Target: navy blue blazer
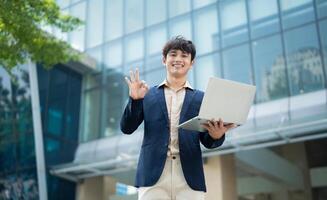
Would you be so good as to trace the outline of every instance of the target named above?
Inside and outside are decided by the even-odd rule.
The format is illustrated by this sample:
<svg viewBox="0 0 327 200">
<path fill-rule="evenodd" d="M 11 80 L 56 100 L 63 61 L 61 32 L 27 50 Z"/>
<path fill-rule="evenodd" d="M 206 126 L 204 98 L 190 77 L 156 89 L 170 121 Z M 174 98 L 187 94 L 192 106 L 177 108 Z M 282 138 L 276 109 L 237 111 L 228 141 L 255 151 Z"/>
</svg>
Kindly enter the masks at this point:
<svg viewBox="0 0 327 200">
<path fill-rule="evenodd" d="M 130 98 L 122 116 L 120 124 L 122 132 L 126 134 L 132 134 L 144 120 L 144 136 L 141 148 L 137 169 L 135 184 L 136 187 L 140 187 L 153 186 L 159 179 L 162 173 L 166 161 L 170 134 L 168 114 L 165 99 L 163 86 L 159 87 L 152 87 L 148 92 L 143 99 L 137 100 L 133 100 Z M 178 133 L 179 139 L 179 147 L 182 170 L 187 183 L 193 190 L 202 191 L 206 192 L 201 151 L 200 142 L 207 148 L 215 148 L 221 146 L 224 141 L 225 136 L 215 141 L 207 132 L 201 132 L 179 129 Z M 180 116 L 180 124 L 198 115 L 204 93 L 198 90 L 194 90 L 187 88 Z"/>
</svg>

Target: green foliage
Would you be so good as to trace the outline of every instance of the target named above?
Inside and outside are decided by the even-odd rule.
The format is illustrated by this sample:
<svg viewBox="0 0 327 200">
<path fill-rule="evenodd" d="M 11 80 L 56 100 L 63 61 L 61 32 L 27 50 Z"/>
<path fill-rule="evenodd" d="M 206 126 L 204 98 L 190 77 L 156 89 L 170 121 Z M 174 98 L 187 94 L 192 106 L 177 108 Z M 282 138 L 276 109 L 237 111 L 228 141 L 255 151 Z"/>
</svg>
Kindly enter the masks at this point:
<svg viewBox="0 0 327 200">
<path fill-rule="evenodd" d="M 18 65 L 25 63 L 29 59 L 35 62 L 41 62 L 47 69 L 60 62 L 64 63 L 70 60 L 74 60 L 78 59 L 78 55 L 67 43 L 56 38 L 45 31 L 40 27 L 52 27 L 64 32 L 72 31 L 83 23 L 77 18 L 67 15 L 62 14 L 59 7 L 56 4 L 54 0 L 0 0 L 0 67 L 3 67 L 11 74 L 12 69 Z"/>
</svg>

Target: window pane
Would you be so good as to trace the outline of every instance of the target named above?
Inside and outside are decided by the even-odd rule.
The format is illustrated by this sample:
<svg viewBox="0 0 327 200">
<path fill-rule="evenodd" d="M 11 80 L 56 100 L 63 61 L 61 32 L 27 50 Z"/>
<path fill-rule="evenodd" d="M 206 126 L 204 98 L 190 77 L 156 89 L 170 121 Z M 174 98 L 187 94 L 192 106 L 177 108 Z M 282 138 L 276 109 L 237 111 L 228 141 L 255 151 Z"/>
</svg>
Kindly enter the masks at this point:
<svg viewBox="0 0 327 200">
<path fill-rule="evenodd" d="M 167 34 L 166 27 L 165 25 L 161 25 L 150 29 L 148 29 L 147 38 L 147 55 L 152 55 L 158 53 L 160 53 L 163 47 L 167 40 Z"/>
<path fill-rule="evenodd" d="M 96 90 L 92 90 L 85 93 L 84 111 L 83 122 L 83 129 L 82 142 L 88 141 L 99 137 L 100 117 L 100 104 L 101 106 L 100 99 L 100 92 L 97 88 Z"/>
<path fill-rule="evenodd" d="M 154 86 L 159 84 L 165 79 L 166 75 L 166 70 L 163 66 L 163 68 L 160 68 L 157 70 L 152 71 L 147 73 L 146 76 L 146 80 L 145 78 L 146 83 L 150 86 Z"/>
<path fill-rule="evenodd" d="M 284 29 L 292 27 L 309 22 L 314 20 L 314 16 L 312 0 L 295 0 L 297 1 L 291 0 L 281 0 L 281 7 L 282 13 L 283 27 Z"/>
<path fill-rule="evenodd" d="M 324 87 L 324 79 L 323 75 L 321 57 L 317 37 L 317 33 L 314 25 L 310 25 L 308 26 L 302 27 L 285 33 L 286 50 L 287 56 L 288 73 L 290 81 L 291 95 L 295 95 L 321 89 Z"/>
<path fill-rule="evenodd" d="M 104 112 L 105 118 L 105 127 L 104 131 L 103 136 L 111 136 L 120 133 L 120 128 L 119 124 L 122 113 L 123 106 L 124 106 L 126 102 L 126 98 L 124 94 L 128 91 L 128 88 L 126 82 L 125 82 L 123 74 L 119 72 L 113 72 L 113 71 L 106 75 L 106 86 L 103 91 L 104 96 L 105 100 L 104 102 L 105 106 L 104 106 L 105 114 Z"/>
<path fill-rule="evenodd" d="M 138 69 L 140 74 L 143 74 L 144 72 L 145 67 L 144 66 L 144 60 L 137 60 L 139 61 L 127 63 L 124 67 L 124 69 L 123 73 L 127 76 L 129 77 L 130 73 L 129 75 L 130 70 L 131 70 L 135 71 L 137 67 Z"/>
<path fill-rule="evenodd" d="M 248 40 L 247 25 L 247 18 L 246 14 L 245 1 L 243 0 L 225 0 L 220 2 L 221 6 L 222 27 L 223 35 L 223 45 L 224 47 L 238 43 Z"/>
<path fill-rule="evenodd" d="M 147 16 L 146 14 L 147 26 L 152 25 L 163 21 L 166 20 L 166 1 L 157 1 L 149 0 L 147 1 L 146 2 L 146 8 Z"/>
<path fill-rule="evenodd" d="M 327 0 L 316 0 L 317 8 L 318 17 L 321 18 L 327 16 Z"/>
<path fill-rule="evenodd" d="M 57 4 L 59 5 L 61 9 L 67 7 L 69 4 L 70 0 L 56 0 Z"/>
<path fill-rule="evenodd" d="M 146 71 L 147 71 L 160 68 L 164 68 L 163 64 L 162 63 L 162 57 L 160 53 L 159 55 L 158 55 L 148 58 L 146 62 L 147 62 L 146 65 Z"/>
<path fill-rule="evenodd" d="M 288 89 L 286 73 L 285 68 L 285 61 L 283 57 L 282 47 L 280 35 L 279 35 L 259 40 L 253 42 L 252 44 L 254 59 L 254 63 L 255 75 L 257 90 L 257 102 L 261 102 L 280 98 L 288 96 Z"/>
<path fill-rule="evenodd" d="M 249 3 L 250 16 L 251 24 L 251 29 L 252 37 L 254 38 L 262 36 L 279 31 L 278 9 L 277 3 L 276 0 L 250 0 Z"/>
<path fill-rule="evenodd" d="M 194 8 L 195 9 L 205 6 L 212 3 L 216 2 L 216 0 L 193 0 L 193 4 Z"/>
<path fill-rule="evenodd" d="M 193 68 L 193 69 L 195 72 L 196 84 L 197 82 L 196 88 L 201 90 L 204 91 L 205 91 L 208 81 L 210 77 L 220 77 L 220 58 L 219 54 L 212 54 L 214 55 L 204 56 L 206 57 L 197 58 L 195 65 Z"/>
<path fill-rule="evenodd" d="M 114 68 L 119 67 L 122 65 L 122 46 L 121 41 L 117 41 L 117 42 L 110 43 L 106 45 L 105 50 L 104 62 L 106 67 L 110 68 Z"/>
<path fill-rule="evenodd" d="M 105 27 L 106 31 L 105 40 L 108 41 L 122 36 L 123 32 L 123 1 L 119 0 L 111 0 L 106 3 L 106 16 Z"/>
<path fill-rule="evenodd" d="M 142 33 L 138 33 L 138 34 L 130 36 L 127 38 L 126 39 L 126 49 L 125 47 L 126 54 L 126 58 L 127 62 L 133 61 L 143 58 L 144 50 L 144 44 L 143 35 Z"/>
<path fill-rule="evenodd" d="M 96 60 L 98 70 L 99 69 L 101 69 L 102 61 L 102 46 L 97 47 L 92 49 L 90 49 L 86 51 L 88 55 L 90 55 L 92 58 Z"/>
<path fill-rule="evenodd" d="M 325 72 L 327 77 L 327 38 L 323 36 L 326 36 L 327 34 L 327 20 L 323 20 L 325 21 L 320 22 L 320 33 L 321 39 L 322 45 L 321 43 L 323 55 L 325 67 Z"/>
<path fill-rule="evenodd" d="M 191 40 L 191 21 L 189 16 L 185 16 L 187 17 L 180 18 L 171 22 L 170 25 L 170 38 L 174 37 L 178 35 L 182 35 L 183 36 L 187 39 Z"/>
<path fill-rule="evenodd" d="M 207 53 L 213 51 L 219 47 L 219 42 L 217 39 L 219 38 L 218 33 L 218 27 L 217 12 L 216 7 L 213 7 L 207 10 L 206 9 L 196 13 L 195 16 L 194 22 L 195 26 L 194 31 L 195 29 L 195 41 L 197 49 L 197 52 L 200 56 L 200 54 Z"/>
<path fill-rule="evenodd" d="M 126 0 L 126 20 L 125 24 L 126 32 L 129 33 L 143 28 L 144 24 L 143 23 L 143 0 Z M 115 18 L 116 20 L 116 17 Z"/>
<path fill-rule="evenodd" d="M 169 0 L 169 16 L 172 17 L 185 13 L 190 11 L 191 7 L 190 0 L 181 0 L 175 1 L 177 0 Z"/>
<path fill-rule="evenodd" d="M 224 76 L 227 79 L 233 80 L 245 83 L 252 83 L 250 65 L 251 67 L 249 51 L 249 47 L 247 44 L 241 46 L 229 49 L 223 52 Z"/>
<path fill-rule="evenodd" d="M 85 35 L 85 25 L 83 25 L 76 30 L 70 33 L 70 42 L 74 48 L 78 49 L 79 50 L 84 51 Z M 86 2 L 84 1 L 80 3 L 75 5 L 71 8 L 71 15 L 77 17 L 83 21 L 85 21 L 86 15 L 85 11 L 86 9 Z"/>
<path fill-rule="evenodd" d="M 93 47 L 102 43 L 103 35 L 103 7 L 104 5 L 103 0 L 97 0 L 90 3 L 88 5 L 88 11 L 87 30 L 87 48 Z"/>
</svg>

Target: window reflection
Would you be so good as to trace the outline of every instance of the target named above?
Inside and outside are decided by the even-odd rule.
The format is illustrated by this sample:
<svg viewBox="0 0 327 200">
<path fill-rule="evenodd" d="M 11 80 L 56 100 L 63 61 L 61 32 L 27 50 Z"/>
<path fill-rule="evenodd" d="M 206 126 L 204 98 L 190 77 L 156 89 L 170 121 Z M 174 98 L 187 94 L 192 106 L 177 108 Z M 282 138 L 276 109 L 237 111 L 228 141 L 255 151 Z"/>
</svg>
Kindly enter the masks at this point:
<svg viewBox="0 0 327 200">
<path fill-rule="evenodd" d="M 287 61 L 288 73 L 290 81 L 291 94 L 295 95 L 321 89 L 324 87 L 324 78 L 322 68 L 322 62 L 318 42 L 317 37 L 317 33 L 314 25 L 310 25 L 289 31 L 285 33 L 285 37 L 287 57 Z"/>
<path fill-rule="evenodd" d="M 253 42 L 252 45 L 254 57 L 254 63 L 255 75 L 257 90 L 257 101 L 260 102 L 286 97 L 288 93 L 288 89 L 286 73 L 285 61 L 283 55 L 280 34 L 272 37 L 259 40 Z"/>
<path fill-rule="evenodd" d="M 321 43 L 322 43 L 321 45 L 323 49 L 322 50 L 323 54 L 324 64 L 326 76 L 327 76 L 327 38 L 325 37 L 327 34 L 327 20 L 325 20 L 319 23 L 320 27 L 319 25 L 320 29 L 320 35 Z"/>
</svg>

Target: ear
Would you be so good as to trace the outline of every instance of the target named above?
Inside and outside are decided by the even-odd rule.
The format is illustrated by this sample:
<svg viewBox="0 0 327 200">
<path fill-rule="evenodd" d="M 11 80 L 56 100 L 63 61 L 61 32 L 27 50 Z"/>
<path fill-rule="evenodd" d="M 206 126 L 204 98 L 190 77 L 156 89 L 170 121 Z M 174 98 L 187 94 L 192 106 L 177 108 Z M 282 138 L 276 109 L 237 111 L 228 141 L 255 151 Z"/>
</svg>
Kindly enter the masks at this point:
<svg viewBox="0 0 327 200">
<path fill-rule="evenodd" d="M 191 64 L 191 69 L 195 63 L 195 59 L 194 58 L 191 62 L 192 66 Z"/>
<path fill-rule="evenodd" d="M 163 55 L 162 60 L 162 64 L 165 65 L 166 65 L 166 59 Z"/>
</svg>

